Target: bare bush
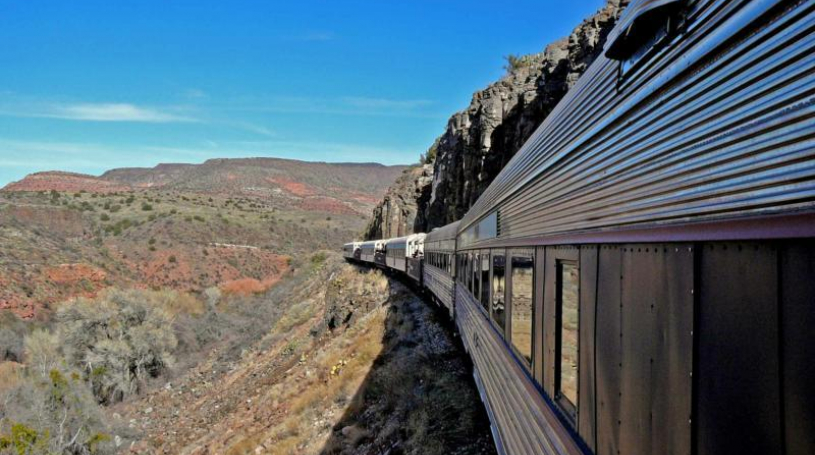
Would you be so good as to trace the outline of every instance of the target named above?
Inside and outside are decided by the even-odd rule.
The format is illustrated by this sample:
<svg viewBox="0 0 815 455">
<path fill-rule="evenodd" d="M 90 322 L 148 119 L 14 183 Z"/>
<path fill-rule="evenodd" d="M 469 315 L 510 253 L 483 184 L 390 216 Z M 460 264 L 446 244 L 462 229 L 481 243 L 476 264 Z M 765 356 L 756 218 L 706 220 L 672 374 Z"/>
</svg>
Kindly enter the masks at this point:
<svg viewBox="0 0 815 455">
<path fill-rule="evenodd" d="M 32 333 L 25 341 L 27 368 L 21 370 L 17 386 L 8 391 L 3 398 L 3 404 L 0 408 L 0 453 L 21 454 L 67 454 L 76 455 L 113 453 L 114 447 L 92 392 L 78 371 L 66 365 L 60 354 L 58 336 L 42 329 Z"/>
<path fill-rule="evenodd" d="M 101 403 L 106 404 L 121 401 L 124 397 L 138 392 L 146 380 L 160 375 L 173 361 L 171 354 L 177 343 L 170 316 L 161 308 L 150 304 L 141 291 L 125 291 L 113 290 L 107 292 L 95 301 L 81 299 L 60 309 L 57 315 L 60 337 L 67 362 L 80 369 L 91 384 L 94 394 Z"/>
<path fill-rule="evenodd" d="M 22 362 L 24 350 L 23 341 L 24 337 L 33 330 L 34 325 L 26 322 L 16 316 L 12 312 L 2 311 L 0 314 L 0 362 L 5 360 L 9 361 Z"/>
</svg>

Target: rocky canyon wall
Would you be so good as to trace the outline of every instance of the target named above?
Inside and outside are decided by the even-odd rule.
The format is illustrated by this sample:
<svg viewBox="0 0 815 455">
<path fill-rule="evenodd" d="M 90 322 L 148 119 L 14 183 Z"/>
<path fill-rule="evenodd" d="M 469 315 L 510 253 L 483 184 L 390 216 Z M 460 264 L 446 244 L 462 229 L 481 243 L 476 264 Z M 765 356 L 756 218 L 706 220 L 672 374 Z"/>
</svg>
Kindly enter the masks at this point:
<svg viewBox="0 0 815 455">
<path fill-rule="evenodd" d="M 609 0 L 604 7 L 577 26 L 569 36 L 548 45 L 540 53 L 509 59 L 507 73 L 502 79 L 475 93 L 469 106 L 449 119 L 446 129 L 434 145 L 436 155 L 432 166 L 415 167 L 398 179 L 375 209 L 364 235 L 366 239 L 387 238 L 417 232 L 426 232 L 461 218 L 594 60 L 601 52 L 607 37 L 628 0 Z"/>
</svg>

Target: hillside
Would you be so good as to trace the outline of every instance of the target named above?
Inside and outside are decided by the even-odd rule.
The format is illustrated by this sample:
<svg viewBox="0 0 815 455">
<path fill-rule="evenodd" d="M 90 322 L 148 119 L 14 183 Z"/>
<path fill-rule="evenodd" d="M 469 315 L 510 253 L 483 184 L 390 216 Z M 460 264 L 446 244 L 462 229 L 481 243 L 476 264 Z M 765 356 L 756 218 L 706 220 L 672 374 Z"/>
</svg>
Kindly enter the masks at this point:
<svg viewBox="0 0 815 455">
<path fill-rule="evenodd" d="M 145 395 L 111 409 L 115 423 L 139 432 L 131 452 L 147 454 L 161 453 L 238 454 L 250 453 L 289 454 L 293 453 L 362 455 L 375 453 L 434 454 L 494 454 L 488 421 L 475 387 L 467 357 L 436 311 L 395 280 L 388 279 L 381 272 L 344 264 L 337 255 L 331 255 L 312 272 L 300 273 L 256 301 L 255 306 L 272 310 L 263 319 L 269 323 L 250 341 L 220 347 L 190 372 Z"/>
<path fill-rule="evenodd" d="M 306 210 L 368 213 L 387 188 L 404 170 L 405 166 L 386 166 L 375 163 L 337 163 L 309 162 L 272 158 L 247 158 L 243 159 L 213 159 L 200 164 L 160 164 L 152 168 L 126 168 L 109 170 L 99 177 L 55 171 L 32 174 L 3 188 L 2 192 L 59 191 L 85 191 L 91 193 L 103 193 L 144 190 L 168 190 L 206 194 L 267 198 L 281 205 L 296 207 Z"/>
<path fill-rule="evenodd" d="M 45 171 L 28 175 L 23 179 L 19 181 L 10 183 L 0 190 L 6 192 L 26 192 L 49 191 L 73 192 L 84 191 L 99 193 L 106 193 L 130 190 L 131 186 L 120 182 L 108 180 L 94 176 L 83 174 L 58 171 Z"/>
<path fill-rule="evenodd" d="M 8 308 L 24 318 L 46 317 L 59 302 L 78 296 L 91 297 L 111 285 L 162 288 L 198 293 L 210 288 L 262 291 L 278 281 L 297 257 L 320 248 L 332 248 L 355 236 L 364 227 L 365 215 L 392 181 L 401 174 L 403 167 L 372 164 L 330 164 L 271 159 L 244 159 L 236 160 L 211 160 L 199 165 L 162 164 L 154 168 L 112 170 L 99 177 L 60 172 L 37 173 L 9 185 L 0 192 L 0 310 Z"/>
<path fill-rule="evenodd" d="M 424 172 L 412 181 L 399 180 L 379 203 L 364 233 L 366 239 L 388 238 L 405 233 L 403 222 L 412 222 L 406 232 L 426 232 L 461 218 L 583 73 L 602 49 L 607 37 L 628 0 L 609 0 L 603 8 L 577 26 L 569 36 L 548 45 L 539 53 L 513 58 L 505 77 L 473 95 L 470 105 L 450 118 L 445 131 L 429 149 L 428 155 L 434 158 L 432 172 Z M 387 217 L 398 214 L 402 222 L 396 223 Z"/>
</svg>

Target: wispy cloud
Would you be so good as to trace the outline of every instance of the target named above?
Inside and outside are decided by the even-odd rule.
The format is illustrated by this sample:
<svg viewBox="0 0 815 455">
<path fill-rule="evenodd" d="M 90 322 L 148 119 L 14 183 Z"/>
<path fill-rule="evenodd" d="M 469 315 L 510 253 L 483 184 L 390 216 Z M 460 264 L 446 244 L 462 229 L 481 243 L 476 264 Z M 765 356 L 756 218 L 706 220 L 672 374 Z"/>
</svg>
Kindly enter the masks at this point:
<svg viewBox="0 0 815 455">
<path fill-rule="evenodd" d="M 83 172 L 101 172 L 115 167 L 152 166 L 161 162 L 200 162 L 212 158 L 249 157 L 277 157 L 281 158 L 319 160 L 332 162 L 343 161 L 357 162 L 362 161 L 380 162 L 386 164 L 402 164 L 412 159 L 415 151 L 409 148 L 398 148 L 365 144 L 303 140 L 219 141 L 206 140 L 199 147 L 171 146 L 162 146 L 143 144 L 124 145 L 86 142 L 33 141 L 0 138 L 0 167 L 35 169 L 40 171 L 51 170 L 65 170 Z"/>
<path fill-rule="evenodd" d="M 235 100 L 224 106 L 220 106 L 223 110 L 296 114 L 342 115 L 363 116 L 426 118 L 446 118 L 446 114 L 429 110 L 437 103 L 427 99 L 398 99 L 352 96 L 346 96 L 335 98 L 328 98 L 293 96 L 276 96 L 271 98 L 261 99 L 245 99 Z"/>
<path fill-rule="evenodd" d="M 336 33 L 329 31 L 310 31 L 301 34 L 288 36 L 286 38 L 287 41 L 316 42 L 320 42 L 329 41 L 336 39 Z"/>
<path fill-rule="evenodd" d="M 223 123 L 227 126 L 253 133 L 257 135 L 264 136 L 268 138 L 276 137 L 277 136 L 276 132 L 264 126 L 248 122 L 239 122 L 230 121 Z"/>
<path fill-rule="evenodd" d="M 422 99 L 408 100 L 362 97 L 347 96 L 340 99 L 349 106 L 366 109 L 387 110 L 412 110 L 428 106 L 434 103 L 430 100 Z"/>
<path fill-rule="evenodd" d="M 113 122 L 139 122 L 156 123 L 187 122 L 194 121 L 194 119 L 154 108 L 140 107 L 132 104 L 122 103 L 92 104 L 84 103 L 83 104 L 63 105 L 53 106 L 50 111 L 44 112 L 40 116 L 71 120 Z"/>
<path fill-rule="evenodd" d="M 0 115 L 18 117 L 28 117 L 51 118 L 78 121 L 109 122 L 173 123 L 178 122 L 196 122 L 196 119 L 182 114 L 182 108 L 164 108 L 140 106 L 128 103 L 59 103 L 17 102 L 12 104 L 0 105 Z"/>
<path fill-rule="evenodd" d="M 194 88 L 190 88 L 183 91 L 182 94 L 183 97 L 193 100 L 207 99 L 210 96 L 206 92 L 200 89 Z"/>
</svg>

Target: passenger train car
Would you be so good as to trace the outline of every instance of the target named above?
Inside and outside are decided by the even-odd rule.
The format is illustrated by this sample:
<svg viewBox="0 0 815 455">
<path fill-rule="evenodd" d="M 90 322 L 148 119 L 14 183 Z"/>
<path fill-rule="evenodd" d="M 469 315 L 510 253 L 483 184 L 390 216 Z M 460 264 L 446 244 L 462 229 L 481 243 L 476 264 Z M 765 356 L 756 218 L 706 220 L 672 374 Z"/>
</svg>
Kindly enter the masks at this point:
<svg viewBox="0 0 815 455">
<path fill-rule="evenodd" d="M 474 365 L 475 378 L 492 423 L 498 452 L 511 454 L 684 455 L 737 454 L 815 454 L 815 66 L 815 1 L 633 0 L 610 35 L 603 52 L 460 221 L 426 234 L 419 284 L 452 315 Z"/>
</svg>

